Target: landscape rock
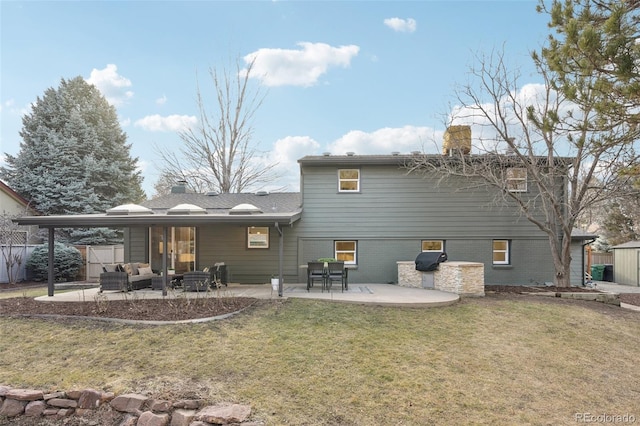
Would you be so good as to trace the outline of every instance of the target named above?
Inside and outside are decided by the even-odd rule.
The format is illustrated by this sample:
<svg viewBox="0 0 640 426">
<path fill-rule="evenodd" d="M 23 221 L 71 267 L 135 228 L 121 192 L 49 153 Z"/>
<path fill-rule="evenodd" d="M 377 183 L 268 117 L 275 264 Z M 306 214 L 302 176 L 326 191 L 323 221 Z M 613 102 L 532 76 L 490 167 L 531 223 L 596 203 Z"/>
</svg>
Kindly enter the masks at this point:
<svg viewBox="0 0 640 426">
<path fill-rule="evenodd" d="M 80 390 L 73 390 L 67 392 L 67 396 L 68 398 L 78 400 L 80 397 L 82 393 L 82 391 Z"/>
<path fill-rule="evenodd" d="M 35 417 L 40 417 L 43 413 L 47 406 L 45 402 L 38 400 L 40 401 L 32 401 L 27 404 L 24 411 L 24 416 Z"/>
<path fill-rule="evenodd" d="M 196 412 L 195 410 L 176 409 L 173 413 L 171 421 L 171 426 L 190 426 L 191 422 L 195 416 Z"/>
<path fill-rule="evenodd" d="M 11 389 L 10 387 L 2 385 L 0 385 L 0 397 L 5 397 L 7 392 Z"/>
<path fill-rule="evenodd" d="M 162 400 L 152 400 L 148 405 L 150 410 L 154 412 L 168 412 L 172 408 L 172 404 L 170 401 Z"/>
<path fill-rule="evenodd" d="M 43 399 L 46 401 L 56 398 L 66 398 L 66 394 L 65 392 L 57 391 L 59 392 L 55 392 L 46 394 L 43 395 Z"/>
<path fill-rule="evenodd" d="M 139 417 L 129 414 L 122 420 L 122 422 L 118 425 L 121 426 L 136 426 L 136 425 L 138 418 Z"/>
<path fill-rule="evenodd" d="M 111 406 L 118 411 L 130 413 L 138 413 L 149 398 L 147 396 L 140 394 L 124 394 L 114 398 L 111 402 Z"/>
<path fill-rule="evenodd" d="M 87 409 L 93 408 L 94 409 L 99 407 L 101 402 L 102 393 L 96 390 L 92 389 L 85 389 L 80 395 L 78 399 L 78 408 Z"/>
<path fill-rule="evenodd" d="M 29 389 L 11 389 L 5 394 L 6 398 L 23 401 L 31 401 L 41 399 L 43 399 L 44 395 L 42 391 L 33 390 Z"/>
<path fill-rule="evenodd" d="M 77 407 L 77 401 L 72 399 L 56 398 L 54 398 L 47 401 L 47 403 L 51 406 L 61 408 L 73 408 Z"/>
<path fill-rule="evenodd" d="M 6 398 L 2 404 L 0 408 L 0 416 L 13 417 L 23 414 L 27 401 L 22 401 L 14 399 Z"/>
<path fill-rule="evenodd" d="M 238 404 L 234 404 L 230 405 L 223 405 L 209 406 L 205 407 L 196 414 L 196 419 L 210 423 L 225 425 L 235 423 L 240 423 L 247 419 L 251 412 L 250 406 Z"/>
<path fill-rule="evenodd" d="M 164 426 L 168 425 L 170 419 L 169 415 L 165 413 L 161 414 L 156 414 L 150 411 L 146 411 L 140 415 L 137 422 L 137 426 Z"/>
</svg>

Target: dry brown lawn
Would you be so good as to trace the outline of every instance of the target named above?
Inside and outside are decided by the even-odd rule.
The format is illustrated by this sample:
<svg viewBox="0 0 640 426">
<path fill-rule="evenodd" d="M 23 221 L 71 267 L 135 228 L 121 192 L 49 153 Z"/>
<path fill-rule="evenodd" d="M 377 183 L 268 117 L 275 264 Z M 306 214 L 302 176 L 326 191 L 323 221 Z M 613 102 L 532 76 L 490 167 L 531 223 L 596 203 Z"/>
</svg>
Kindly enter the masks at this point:
<svg viewBox="0 0 640 426">
<path fill-rule="evenodd" d="M 321 425 L 528 424 L 575 424 L 579 414 L 633 415 L 640 422 L 640 368 L 640 313 L 594 302 L 581 302 L 516 295 L 489 295 L 485 298 L 469 299 L 449 307 L 424 309 L 353 305 L 309 300 L 261 301 L 230 319 L 204 324 L 160 326 L 129 326 L 82 320 L 52 320 L 0 317 L 0 384 L 49 390 L 90 387 L 117 392 L 144 392 L 160 398 L 196 397 L 214 401 L 249 403 L 253 408 L 253 418 L 271 424 Z"/>
</svg>

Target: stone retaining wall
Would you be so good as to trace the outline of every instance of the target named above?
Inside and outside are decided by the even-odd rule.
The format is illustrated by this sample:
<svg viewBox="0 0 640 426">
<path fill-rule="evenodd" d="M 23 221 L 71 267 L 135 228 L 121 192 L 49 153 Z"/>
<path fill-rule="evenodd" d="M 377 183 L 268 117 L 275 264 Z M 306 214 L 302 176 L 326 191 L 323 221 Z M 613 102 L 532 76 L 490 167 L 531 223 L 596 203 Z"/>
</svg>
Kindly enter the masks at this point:
<svg viewBox="0 0 640 426">
<path fill-rule="evenodd" d="M 206 406 L 201 400 L 190 400 L 170 401 L 153 399 L 143 394 L 127 394 L 116 396 L 112 393 L 89 389 L 74 391 L 46 393 L 37 390 L 13 388 L 0 385 L 0 419 L 22 416 L 38 419 L 63 419 L 70 416 L 94 416 L 98 411 L 119 413 L 122 420 L 117 421 L 117 426 L 200 426 L 237 424 L 246 426 L 259 424 L 247 420 L 251 412 L 250 406 L 237 404 L 217 405 Z"/>
<path fill-rule="evenodd" d="M 448 261 L 439 264 L 438 270 L 431 272 L 424 272 L 415 270 L 415 261 L 398 261 L 398 284 L 401 286 L 421 288 L 428 288 L 431 281 L 424 276 L 427 274 L 433 274 L 433 289 L 458 294 L 462 296 L 484 296 L 484 264 L 476 262 Z"/>
</svg>

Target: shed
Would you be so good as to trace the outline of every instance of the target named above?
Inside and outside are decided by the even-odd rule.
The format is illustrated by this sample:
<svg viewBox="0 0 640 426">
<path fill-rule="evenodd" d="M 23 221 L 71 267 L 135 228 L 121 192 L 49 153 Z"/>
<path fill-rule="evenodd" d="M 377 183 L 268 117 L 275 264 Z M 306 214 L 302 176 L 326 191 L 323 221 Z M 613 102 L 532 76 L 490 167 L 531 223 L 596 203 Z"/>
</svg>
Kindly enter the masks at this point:
<svg viewBox="0 0 640 426">
<path fill-rule="evenodd" d="M 640 286 L 640 241 L 631 241 L 626 243 L 614 246 L 612 248 L 614 255 L 614 282 L 625 285 Z"/>
</svg>

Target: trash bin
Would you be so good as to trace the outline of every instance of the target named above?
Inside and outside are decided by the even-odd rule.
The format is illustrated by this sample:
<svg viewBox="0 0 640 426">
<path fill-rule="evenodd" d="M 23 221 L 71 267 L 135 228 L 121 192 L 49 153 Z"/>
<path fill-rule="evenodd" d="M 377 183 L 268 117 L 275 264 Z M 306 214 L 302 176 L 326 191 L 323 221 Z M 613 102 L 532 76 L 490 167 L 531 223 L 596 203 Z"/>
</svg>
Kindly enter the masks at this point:
<svg viewBox="0 0 640 426">
<path fill-rule="evenodd" d="M 603 277 L 603 281 L 609 282 L 613 282 L 613 265 L 609 264 L 605 264 L 604 267 Z"/>
<path fill-rule="evenodd" d="M 603 281 L 603 277 L 604 273 L 605 265 L 592 265 L 591 268 L 591 272 L 592 280 L 597 281 Z"/>
</svg>

